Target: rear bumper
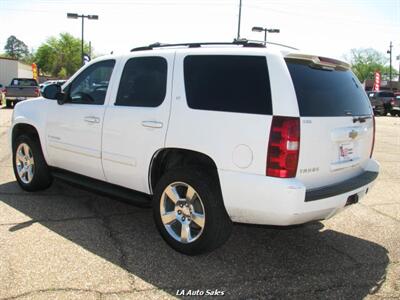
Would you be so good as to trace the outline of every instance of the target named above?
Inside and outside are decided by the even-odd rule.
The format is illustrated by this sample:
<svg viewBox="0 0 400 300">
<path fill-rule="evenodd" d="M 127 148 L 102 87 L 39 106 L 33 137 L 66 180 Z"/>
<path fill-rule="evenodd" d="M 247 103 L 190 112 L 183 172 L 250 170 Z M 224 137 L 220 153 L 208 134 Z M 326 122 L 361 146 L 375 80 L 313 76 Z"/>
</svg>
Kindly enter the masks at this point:
<svg viewBox="0 0 400 300">
<path fill-rule="evenodd" d="M 378 172 L 366 171 L 355 177 L 337 184 L 332 185 L 316 189 L 306 190 L 305 198 L 305 202 L 321 200 L 327 198 L 336 196 L 350 192 L 354 190 L 365 186 L 373 182 L 378 176 Z"/>
<path fill-rule="evenodd" d="M 23 97 L 13 97 L 9 96 L 11 97 L 6 96 L 6 100 L 11 101 L 17 102 L 26 100 L 31 99 L 36 97 L 37 96 Z"/>
<path fill-rule="evenodd" d="M 341 211 L 345 207 L 348 200 L 360 199 L 367 194 L 378 174 L 379 170 L 379 165 L 375 160 L 371 159 L 368 163 L 363 173 L 356 177 L 338 184 L 313 190 L 307 190 L 303 183 L 296 179 L 282 179 L 256 175 L 252 175 L 229 171 L 219 170 L 220 179 L 222 192 L 226 209 L 232 221 L 243 223 L 274 225 L 279 225 L 283 226 L 306 223 L 311 221 L 327 219 Z"/>
<path fill-rule="evenodd" d="M 29 97 L 10 97 L 6 96 L 6 99 L 10 101 L 23 101 L 28 99 L 31 97 L 27 98 Z"/>
</svg>

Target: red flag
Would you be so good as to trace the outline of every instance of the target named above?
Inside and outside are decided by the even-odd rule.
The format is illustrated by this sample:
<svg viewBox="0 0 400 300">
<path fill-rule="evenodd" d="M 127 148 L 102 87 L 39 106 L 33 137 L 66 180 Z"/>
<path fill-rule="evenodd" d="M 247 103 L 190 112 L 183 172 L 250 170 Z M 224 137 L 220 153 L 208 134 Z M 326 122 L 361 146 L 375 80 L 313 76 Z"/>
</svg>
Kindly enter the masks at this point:
<svg viewBox="0 0 400 300">
<path fill-rule="evenodd" d="M 379 72 L 375 72 L 375 78 L 374 82 L 373 91 L 378 91 L 380 88 L 381 78 L 381 74 Z"/>
</svg>

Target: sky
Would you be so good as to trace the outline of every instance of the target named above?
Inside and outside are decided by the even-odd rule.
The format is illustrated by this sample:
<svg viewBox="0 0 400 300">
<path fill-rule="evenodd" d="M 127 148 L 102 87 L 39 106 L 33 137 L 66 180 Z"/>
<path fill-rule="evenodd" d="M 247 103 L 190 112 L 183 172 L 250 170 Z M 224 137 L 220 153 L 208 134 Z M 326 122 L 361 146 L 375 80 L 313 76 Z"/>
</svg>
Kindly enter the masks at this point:
<svg viewBox="0 0 400 300">
<path fill-rule="evenodd" d="M 51 36 L 56 36 L 62 32 L 68 32 L 77 37 L 81 37 L 81 20 L 67 19 L 66 13 L 95 14 L 99 15 L 99 20 L 85 20 L 85 41 L 91 41 L 95 53 L 102 54 L 128 52 L 131 48 L 156 42 L 173 43 L 183 42 L 232 41 L 237 35 L 239 9 L 239 0 L 78 0 L 0 0 L 0 52 L 2 52 L 8 37 L 12 35 L 25 42 L 30 49 L 36 49 Z M 400 54 L 400 0 L 242 0 L 241 38 L 263 40 L 263 33 L 252 32 L 251 27 L 256 26 L 280 29 L 280 33 L 272 33 L 268 35 L 268 41 L 290 45 L 307 52 L 338 58 L 342 58 L 351 48 L 373 48 L 383 53 L 389 49 L 389 42 L 393 42 L 393 65 L 397 70 L 399 63 L 395 57 Z"/>
</svg>

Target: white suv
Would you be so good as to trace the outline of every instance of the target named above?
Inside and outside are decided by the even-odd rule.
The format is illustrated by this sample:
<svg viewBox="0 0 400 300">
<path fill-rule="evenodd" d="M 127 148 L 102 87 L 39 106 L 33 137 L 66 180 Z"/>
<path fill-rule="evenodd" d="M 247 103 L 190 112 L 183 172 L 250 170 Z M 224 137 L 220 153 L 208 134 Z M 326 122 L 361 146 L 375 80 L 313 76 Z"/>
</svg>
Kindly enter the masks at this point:
<svg viewBox="0 0 400 300">
<path fill-rule="evenodd" d="M 104 56 L 91 62 L 80 70 L 62 88 L 57 85 L 46 86 L 43 97 L 21 103 L 15 107 L 10 135 L 15 175 L 23 190 L 34 191 L 49 187 L 54 176 L 141 204 L 152 204 L 157 227 L 165 241 L 177 251 L 192 255 L 209 251 L 223 244 L 229 237 L 233 222 L 276 225 L 299 224 L 331 217 L 366 194 L 379 173 L 379 165 L 372 157 L 375 129 L 372 109 L 360 83 L 344 62 L 312 55 L 272 50 L 249 43 L 225 45 L 186 44 L 166 47 L 159 45 L 134 49 L 127 55 Z"/>
</svg>

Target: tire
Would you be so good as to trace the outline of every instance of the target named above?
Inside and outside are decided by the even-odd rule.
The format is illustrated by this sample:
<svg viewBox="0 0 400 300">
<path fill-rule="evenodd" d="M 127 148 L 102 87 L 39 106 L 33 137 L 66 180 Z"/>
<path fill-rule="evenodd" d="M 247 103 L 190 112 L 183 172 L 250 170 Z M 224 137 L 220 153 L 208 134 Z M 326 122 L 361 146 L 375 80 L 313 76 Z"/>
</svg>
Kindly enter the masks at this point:
<svg viewBox="0 0 400 300">
<path fill-rule="evenodd" d="M 20 135 L 15 140 L 13 144 L 13 164 L 14 174 L 21 188 L 27 191 L 37 191 L 46 189 L 52 184 L 52 177 L 48 166 L 44 158 L 39 139 L 29 135 Z"/>
<path fill-rule="evenodd" d="M 397 114 L 397 112 L 395 111 L 391 111 L 390 114 L 392 116 L 396 116 Z"/>
<path fill-rule="evenodd" d="M 228 239 L 232 230 L 232 223 L 224 207 L 221 193 L 217 178 L 208 171 L 188 168 L 182 169 L 174 169 L 169 171 L 163 175 L 157 184 L 155 190 L 153 197 L 153 213 L 156 225 L 162 237 L 172 248 L 181 253 L 188 255 L 196 255 L 205 253 L 213 250 L 224 244 Z M 178 195 L 179 200 L 174 204 L 172 197 L 167 196 L 167 190 L 170 195 L 174 190 Z M 193 196 L 189 206 L 182 205 L 189 202 L 184 198 L 189 198 L 188 191 Z M 170 220 L 164 217 L 165 225 L 160 215 L 166 215 L 169 211 Z M 187 240 L 185 238 L 185 232 L 189 232 Z M 184 228 L 190 228 L 187 230 L 181 230 Z M 202 227 L 197 224 L 202 224 Z"/>
<path fill-rule="evenodd" d="M 6 100 L 6 106 L 7 108 L 11 108 L 12 106 L 12 101 L 8 100 Z"/>
</svg>

